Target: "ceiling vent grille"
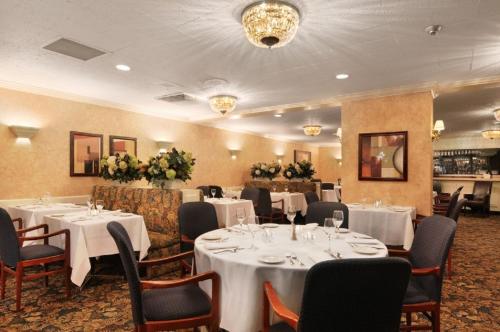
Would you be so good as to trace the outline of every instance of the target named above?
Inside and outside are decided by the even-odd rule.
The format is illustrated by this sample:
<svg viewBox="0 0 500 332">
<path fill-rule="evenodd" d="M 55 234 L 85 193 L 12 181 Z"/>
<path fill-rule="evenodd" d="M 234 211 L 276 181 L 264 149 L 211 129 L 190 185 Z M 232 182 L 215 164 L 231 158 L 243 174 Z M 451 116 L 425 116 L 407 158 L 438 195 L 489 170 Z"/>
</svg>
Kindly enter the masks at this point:
<svg viewBox="0 0 500 332">
<path fill-rule="evenodd" d="M 61 38 L 52 43 L 45 46 L 43 48 L 54 52 L 75 58 L 81 60 L 86 61 L 105 54 L 105 52 L 79 43 L 65 38 Z"/>
<path fill-rule="evenodd" d="M 157 98 L 159 100 L 172 103 L 189 101 L 193 101 L 194 99 L 193 97 L 184 93 L 180 92 L 181 93 L 174 93 L 161 96 Z"/>
</svg>

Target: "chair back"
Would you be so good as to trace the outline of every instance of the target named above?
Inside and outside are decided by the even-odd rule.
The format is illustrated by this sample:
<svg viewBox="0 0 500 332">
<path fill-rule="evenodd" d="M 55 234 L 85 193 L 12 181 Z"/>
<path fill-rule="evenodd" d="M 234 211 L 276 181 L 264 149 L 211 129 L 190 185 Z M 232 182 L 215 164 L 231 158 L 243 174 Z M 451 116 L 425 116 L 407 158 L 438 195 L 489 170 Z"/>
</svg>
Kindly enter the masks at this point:
<svg viewBox="0 0 500 332">
<path fill-rule="evenodd" d="M 309 204 L 307 210 L 306 218 L 305 223 L 317 223 L 323 227 L 325 218 L 332 218 L 334 210 L 339 210 L 343 211 L 344 220 L 341 226 L 343 228 L 348 228 L 349 224 L 349 212 L 348 208 L 345 204 L 337 202 L 326 202 L 320 201 Z"/>
<path fill-rule="evenodd" d="M 270 216 L 272 213 L 272 201 L 269 189 L 265 188 L 258 188 L 259 193 L 258 198 L 258 202 L 256 211 L 255 211 L 257 215 L 262 216 Z"/>
<path fill-rule="evenodd" d="M 487 197 L 486 196 L 490 195 L 492 186 L 492 182 L 488 181 L 477 181 L 474 183 L 473 192 L 473 199 L 476 200 L 483 200 Z"/>
<path fill-rule="evenodd" d="M 216 185 L 210 185 L 209 188 L 209 192 L 210 192 L 209 196 L 211 197 L 212 194 L 211 193 L 212 189 L 215 189 L 215 198 L 223 198 L 223 191 L 221 187 Z"/>
<path fill-rule="evenodd" d="M 252 187 L 245 187 L 242 191 L 240 195 L 240 199 L 252 200 L 254 206 L 257 206 L 259 199 L 259 192 L 258 188 Z"/>
<path fill-rule="evenodd" d="M 215 209 L 213 205 L 207 202 L 189 202 L 187 203 L 183 203 L 179 208 L 178 214 L 179 222 L 179 230 L 181 235 L 185 235 L 190 239 L 194 240 L 200 235 L 213 230 L 218 229 L 218 222 Z M 181 252 L 193 250 L 192 244 L 181 242 Z"/>
<path fill-rule="evenodd" d="M 140 278 L 136 259 L 134 255 L 133 247 L 128 234 L 124 227 L 119 222 L 111 222 L 106 225 L 108 231 L 113 238 L 119 251 L 120 258 L 125 272 L 129 287 L 129 291 L 131 299 L 133 320 L 136 326 L 143 325 L 145 321 L 144 316 L 143 309 L 142 296 L 140 288 Z"/>
<path fill-rule="evenodd" d="M 458 222 L 459 216 L 462 209 L 464 205 L 467 201 L 467 199 L 460 199 L 455 205 L 455 206 L 451 212 L 449 218 L 453 219 L 456 222 Z"/>
<path fill-rule="evenodd" d="M 446 216 L 449 217 L 450 217 L 451 214 L 457 203 L 460 193 L 460 191 L 458 190 L 451 195 L 449 203 L 447 209 Z"/>
<path fill-rule="evenodd" d="M 400 258 L 375 258 L 373 259 L 354 259 L 332 260 L 316 264 L 307 273 L 297 331 L 399 331 L 402 305 L 411 272 L 411 267 L 407 260 Z"/>
<path fill-rule="evenodd" d="M 450 218 L 440 215 L 434 215 L 425 218 L 419 223 L 410 251 L 409 259 L 414 268 L 419 268 L 440 267 L 440 272 L 439 276 L 432 275 L 428 276 L 415 277 L 416 281 L 431 299 L 440 303 L 443 277 L 446 262 L 449 250 L 453 242 L 456 229 L 456 222 Z"/>
<path fill-rule="evenodd" d="M 309 192 L 304 193 L 306 201 L 308 205 L 314 202 L 318 202 L 319 200 L 319 198 L 316 192 L 311 191 L 307 191 Z"/>
<path fill-rule="evenodd" d="M 202 191 L 204 197 L 205 196 L 210 196 L 210 193 L 209 186 L 199 186 L 195 189 L 198 189 Z"/>
<path fill-rule="evenodd" d="M 20 260 L 20 250 L 19 246 L 18 237 L 12 220 L 10 216 L 4 208 L 0 208 L 0 259 L 7 265 L 11 267 L 15 267 Z"/>
<path fill-rule="evenodd" d="M 322 183 L 321 186 L 321 190 L 333 190 L 334 188 L 334 184 L 332 183 Z"/>
</svg>

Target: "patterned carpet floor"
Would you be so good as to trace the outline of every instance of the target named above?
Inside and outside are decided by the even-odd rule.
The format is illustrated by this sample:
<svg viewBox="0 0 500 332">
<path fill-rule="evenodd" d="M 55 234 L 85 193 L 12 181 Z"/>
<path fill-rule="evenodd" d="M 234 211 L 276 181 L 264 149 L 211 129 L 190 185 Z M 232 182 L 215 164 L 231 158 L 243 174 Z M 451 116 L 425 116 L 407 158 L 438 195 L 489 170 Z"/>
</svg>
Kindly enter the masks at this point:
<svg viewBox="0 0 500 332">
<path fill-rule="evenodd" d="M 90 285 L 81 292 L 74 292 L 71 299 L 67 300 L 64 295 L 61 279 L 53 276 L 47 288 L 43 287 L 42 281 L 25 282 L 23 289 L 23 311 L 17 314 L 13 311 L 15 306 L 14 287 L 13 279 L 8 279 L 6 299 L 0 302 L 0 331 L 132 331 L 133 327 L 127 283 L 121 280 L 100 280 Z M 454 272 L 452 280 L 445 280 L 441 319 L 443 331 L 500 331 L 500 275 L 498 271 L 500 238 L 500 215 L 487 218 L 462 217 L 459 222 L 458 229 L 453 249 L 454 265 Z"/>
</svg>

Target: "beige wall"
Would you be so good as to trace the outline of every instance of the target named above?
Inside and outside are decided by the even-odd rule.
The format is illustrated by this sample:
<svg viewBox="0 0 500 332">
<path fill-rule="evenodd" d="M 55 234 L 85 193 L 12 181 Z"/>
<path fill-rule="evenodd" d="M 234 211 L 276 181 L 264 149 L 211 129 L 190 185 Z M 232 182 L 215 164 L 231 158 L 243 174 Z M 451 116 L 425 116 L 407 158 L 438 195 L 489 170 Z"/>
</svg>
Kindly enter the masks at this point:
<svg viewBox="0 0 500 332">
<path fill-rule="evenodd" d="M 500 141 L 495 139 L 487 139 L 483 138 L 479 133 L 477 136 L 463 137 L 454 137 L 448 138 L 446 137 L 442 138 L 435 142 L 433 142 L 433 146 L 434 150 L 439 150 L 462 149 L 481 149 L 496 148 L 500 148 Z"/>
<path fill-rule="evenodd" d="M 293 149 L 307 150 L 312 152 L 312 161 L 316 166 L 318 162 L 318 148 L 301 144 L 289 144 L 251 135 L 231 132 L 204 126 L 170 120 L 84 103 L 4 89 L 0 89 L 0 167 L 2 178 L 0 182 L 0 199 L 38 197 L 47 191 L 56 196 L 88 194 L 93 184 L 105 182 L 101 179 L 89 177 L 69 177 L 69 132 L 73 130 L 104 135 L 104 153 L 108 153 L 109 135 L 138 137 L 138 157 L 145 162 L 148 157 L 157 153 L 156 141 L 161 140 L 173 141 L 176 148 L 192 152 L 197 160 L 192 179 L 185 187 L 193 188 L 205 184 L 218 184 L 222 186 L 242 185 L 249 177 L 249 168 L 252 163 L 258 161 L 269 161 L 276 159 L 275 153 L 284 154 L 283 163 L 293 162 Z M 29 145 L 17 144 L 15 137 L 7 127 L 11 125 L 34 126 L 41 128 Z M 241 150 L 236 161 L 231 159 L 228 149 Z"/>
<path fill-rule="evenodd" d="M 433 119 L 433 100 L 430 92 L 412 94 L 343 102 L 342 107 L 342 128 L 343 132 L 342 153 L 343 164 L 342 169 L 343 200 L 347 202 L 357 202 L 366 197 L 369 203 L 381 198 L 386 203 L 416 206 L 419 214 L 430 215 L 432 210 L 432 142 L 430 136 Z M 408 182 L 358 181 L 358 133 L 392 132 L 393 131 L 408 131 Z"/>
<path fill-rule="evenodd" d="M 341 173 L 342 166 L 337 160 L 342 158 L 341 150 L 341 146 L 337 147 L 320 147 L 318 153 L 318 176 L 315 177 L 321 178 L 322 182 L 329 182 L 336 183 L 338 178 L 342 178 Z"/>
</svg>

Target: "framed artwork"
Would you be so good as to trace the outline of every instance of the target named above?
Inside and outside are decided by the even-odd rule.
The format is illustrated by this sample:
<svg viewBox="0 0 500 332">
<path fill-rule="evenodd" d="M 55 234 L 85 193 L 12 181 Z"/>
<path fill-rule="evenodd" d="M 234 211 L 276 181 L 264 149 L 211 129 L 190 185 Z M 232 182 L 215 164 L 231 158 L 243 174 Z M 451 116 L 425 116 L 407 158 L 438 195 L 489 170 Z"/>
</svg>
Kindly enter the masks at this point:
<svg viewBox="0 0 500 332">
<path fill-rule="evenodd" d="M 99 176 L 99 163 L 103 153 L 103 135 L 71 131 L 70 134 L 70 176 Z"/>
<path fill-rule="evenodd" d="M 110 156 L 118 153 L 122 156 L 127 153 L 132 155 L 137 156 L 137 138 L 120 136 L 109 136 L 109 152 Z"/>
<path fill-rule="evenodd" d="M 370 133 L 359 134 L 358 176 L 358 180 L 383 181 L 407 181 L 408 149 L 408 131 L 400 132 Z"/>
<path fill-rule="evenodd" d="M 308 151 L 294 150 L 294 163 L 296 163 L 304 160 L 309 161 L 311 161 L 311 152 Z"/>
</svg>

